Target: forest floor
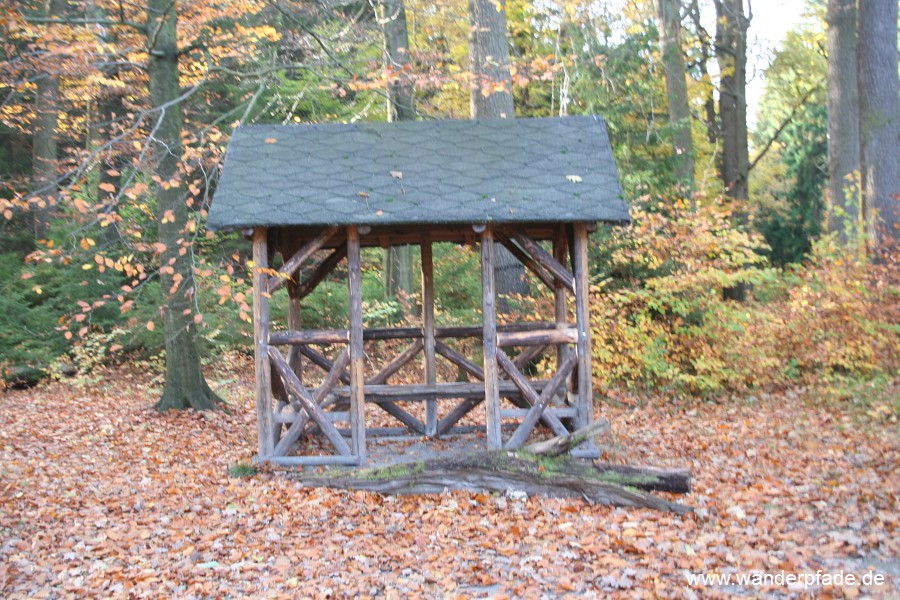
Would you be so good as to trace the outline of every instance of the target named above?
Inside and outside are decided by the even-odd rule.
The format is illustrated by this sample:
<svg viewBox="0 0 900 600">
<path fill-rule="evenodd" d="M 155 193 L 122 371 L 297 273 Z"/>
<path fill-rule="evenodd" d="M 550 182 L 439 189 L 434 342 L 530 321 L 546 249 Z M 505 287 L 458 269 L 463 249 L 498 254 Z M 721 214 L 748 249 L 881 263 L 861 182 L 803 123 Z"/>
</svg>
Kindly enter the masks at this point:
<svg viewBox="0 0 900 600">
<path fill-rule="evenodd" d="M 692 470 L 694 492 L 678 500 L 697 508 L 690 516 L 589 505 L 582 501 L 451 492 L 421 497 L 383 497 L 368 493 L 303 488 L 277 471 L 263 470 L 249 479 L 230 476 L 229 468 L 252 457 L 255 447 L 255 412 L 252 406 L 252 363 L 232 356 L 210 369 L 210 384 L 232 403 L 232 413 L 157 413 L 150 408 L 160 392 L 160 380 L 138 366 L 116 368 L 87 380 L 65 381 L 0 394 L 0 598 L 162 597 L 195 598 L 288 597 L 610 597 L 900 597 L 900 428 L 895 405 L 884 399 L 870 402 L 822 401 L 804 389 L 719 402 L 615 394 L 601 410 L 615 432 L 602 440 L 608 460 Z M 807 585 L 736 583 L 737 576 L 759 573 L 807 576 Z M 731 584 L 689 582 L 692 575 L 717 574 L 733 577 Z M 882 585 L 846 585 L 849 575 L 885 578 Z M 828 578 L 841 574 L 845 585 L 828 585 Z"/>
</svg>

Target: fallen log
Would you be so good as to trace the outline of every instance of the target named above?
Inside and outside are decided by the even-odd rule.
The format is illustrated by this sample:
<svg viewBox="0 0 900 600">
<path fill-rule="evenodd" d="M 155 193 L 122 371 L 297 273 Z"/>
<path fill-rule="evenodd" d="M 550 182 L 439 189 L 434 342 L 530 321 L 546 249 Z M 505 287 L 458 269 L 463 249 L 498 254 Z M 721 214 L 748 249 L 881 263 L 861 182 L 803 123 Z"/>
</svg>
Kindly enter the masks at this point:
<svg viewBox="0 0 900 600">
<path fill-rule="evenodd" d="M 567 498 L 582 498 L 592 504 L 648 508 L 681 514 L 692 512 L 692 508 L 646 493 L 652 489 L 686 494 L 690 489 L 690 477 L 688 471 L 667 471 L 649 468 L 602 465 L 598 467 L 578 461 L 567 455 L 551 455 L 565 445 L 562 440 L 569 439 L 570 448 L 583 442 L 592 434 L 609 428 L 607 423 L 599 422 L 588 428 L 516 451 L 500 450 L 400 464 L 379 468 L 301 477 L 301 483 L 307 487 L 327 487 L 371 491 L 384 494 L 418 494 L 439 493 L 447 489 L 470 491 L 506 492 L 514 489 L 532 495 Z"/>
</svg>

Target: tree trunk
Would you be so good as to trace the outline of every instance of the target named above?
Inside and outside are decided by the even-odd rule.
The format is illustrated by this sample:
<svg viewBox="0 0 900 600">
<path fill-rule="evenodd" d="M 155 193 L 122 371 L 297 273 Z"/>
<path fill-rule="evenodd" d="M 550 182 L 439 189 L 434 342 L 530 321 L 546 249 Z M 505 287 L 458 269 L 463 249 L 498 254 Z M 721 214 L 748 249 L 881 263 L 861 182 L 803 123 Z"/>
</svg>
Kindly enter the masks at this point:
<svg viewBox="0 0 900 600">
<path fill-rule="evenodd" d="M 828 230 L 838 234 L 842 240 L 848 241 L 848 236 L 859 223 L 859 195 L 848 182 L 848 176 L 856 176 L 860 166 L 859 107 L 857 68 L 857 0 L 828 0 L 827 11 L 828 95 L 828 170 L 829 174 L 828 195 Z"/>
<path fill-rule="evenodd" d="M 880 249 L 897 242 L 900 235 L 900 151 L 900 77 L 898 73 L 898 57 L 897 34 L 898 0 L 865 0 L 859 5 L 858 40 L 858 78 L 859 90 L 861 185 L 863 192 L 866 227 L 875 248 Z"/>
<path fill-rule="evenodd" d="M 682 53 L 680 12 L 681 6 L 680 0 L 654 0 L 658 24 L 661 54 L 665 73 L 669 117 L 675 161 L 674 176 L 689 195 L 693 187 L 694 157 L 689 102 L 687 88 L 685 67 Z"/>
<path fill-rule="evenodd" d="M 160 310 L 165 325 L 166 353 L 166 379 L 164 392 L 156 406 L 157 410 L 194 408 L 200 410 L 213 408 L 220 400 L 209 387 L 202 373 L 198 337 L 195 321 L 195 287 L 189 249 L 191 242 L 187 229 L 188 211 L 182 185 L 171 185 L 180 179 L 182 116 L 180 100 L 178 52 L 176 35 L 177 5 L 169 0 L 148 0 L 147 27 L 149 34 L 149 75 L 151 104 L 156 108 L 153 139 L 153 169 L 158 181 L 155 192 L 157 202 L 159 241 L 166 247 L 160 254 L 160 282 L 163 300 Z"/>
<path fill-rule="evenodd" d="M 515 118 L 507 34 L 506 0 L 469 0 L 469 14 L 470 28 L 469 45 L 472 82 L 470 86 L 470 100 L 472 119 Z M 495 244 L 495 283 L 498 296 L 498 311 L 509 312 L 510 306 L 507 297 L 511 295 L 528 295 L 528 288 L 523 265 L 501 244 Z"/>
<path fill-rule="evenodd" d="M 33 126 L 33 144 L 32 148 L 33 168 L 33 187 L 38 196 L 35 201 L 32 213 L 33 228 L 35 239 L 40 239 L 46 237 L 52 205 L 57 191 L 58 165 L 57 131 L 59 108 L 59 81 L 58 66 L 52 61 L 46 61 L 47 70 L 39 75 L 35 83 L 35 120 Z M 48 18 L 63 17 L 68 9 L 68 0 L 44 0 L 45 13 Z"/>
<path fill-rule="evenodd" d="M 715 0 L 717 20 L 716 41 L 716 54 L 720 72 L 719 108 L 720 132 L 722 143 L 721 176 L 726 194 L 734 204 L 732 210 L 733 218 L 738 225 L 746 224 L 746 202 L 748 198 L 749 155 L 748 146 L 746 88 L 746 46 L 749 20 L 743 13 L 743 0 Z M 748 287 L 745 283 L 723 289 L 723 298 L 742 302 L 746 300 Z"/>
<path fill-rule="evenodd" d="M 711 52 L 711 38 L 702 24 L 701 14 L 698 1 L 692 0 L 688 7 L 688 11 L 695 30 L 700 51 L 696 63 L 700 76 L 700 80 L 708 89 L 704 101 L 704 113 L 703 118 L 707 134 L 707 141 L 712 144 L 716 144 L 718 137 L 718 129 L 714 95 L 714 88 L 708 69 Z"/>
<path fill-rule="evenodd" d="M 719 114 L 721 123 L 722 153 L 721 177 L 728 197 L 739 202 L 748 200 L 748 184 L 749 162 L 747 124 L 746 83 L 746 45 L 749 20 L 744 14 L 742 0 L 715 0 L 717 20 L 716 45 L 720 75 Z M 739 206 L 735 213 L 743 213 L 743 206 Z"/>
<path fill-rule="evenodd" d="M 114 199 L 122 184 L 122 171 L 127 163 L 125 152 L 121 147 L 104 151 L 97 157 L 98 171 L 94 192 L 100 205 L 106 204 L 105 213 L 108 217 L 101 228 L 101 238 L 104 244 L 115 244 L 119 237 L 119 230 L 116 218 L 117 206 Z M 112 85 L 101 85 L 96 89 L 94 110 L 90 124 L 89 138 L 87 148 L 89 152 L 95 152 L 98 140 L 113 140 L 116 135 L 115 121 L 122 118 L 125 113 L 123 93 Z M 120 42 L 113 27 L 98 26 L 92 29 L 97 40 L 104 47 L 114 47 Z M 86 6 L 87 18 L 100 21 L 108 17 L 99 0 L 90 0 Z M 102 69 L 105 78 L 112 81 L 120 79 L 121 67 L 119 61 L 107 54 L 109 65 Z M 111 186 L 117 191 L 111 196 L 105 189 Z"/>
<path fill-rule="evenodd" d="M 378 5 L 378 17 L 382 27 L 384 39 L 384 57 L 385 67 L 388 72 L 387 97 L 387 120 L 391 122 L 416 120 L 416 113 L 414 107 L 414 87 L 408 74 L 410 58 L 407 21 L 403 0 L 381 0 Z M 411 245 L 387 247 L 384 252 L 383 272 L 385 287 L 385 293 L 388 298 L 396 298 L 400 293 L 412 295 L 414 291 L 413 270 L 413 253 Z"/>
</svg>

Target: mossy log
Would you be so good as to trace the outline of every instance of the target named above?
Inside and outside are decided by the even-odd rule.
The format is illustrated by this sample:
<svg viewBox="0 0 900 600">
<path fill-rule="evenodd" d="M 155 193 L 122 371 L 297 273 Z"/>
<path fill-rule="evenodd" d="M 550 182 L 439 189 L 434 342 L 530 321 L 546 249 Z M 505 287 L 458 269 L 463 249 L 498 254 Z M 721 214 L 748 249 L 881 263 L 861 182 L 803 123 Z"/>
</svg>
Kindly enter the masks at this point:
<svg viewBox="0 0 900 600">
<path fill-rule="evenodd" d="M 565 455 L 551 456 L 531 453 L 528 448 L 517 451 L 500 450 L 393 465 L 387 467 L 303 477 L 301 482 L 308 487 L 328 487 L 371 491 L 384 494 L 414 494 L 439 493 L 446 489 L 476 491 L 502 492 L 517 490 L 533 495 L 584 499 L 590 503 L 630 507 L 642 507 L 682 514 L 693 511 L 691 507 L 672 502 L 648 493 L 651 489 L 686 494 L 690 489 L 690 474 L 685 470 L 669 471 L 655 469 L 604 464 L 597 467 Z M 567 437 L 584 440 L 584 432 L 576 432 Z M 546 445 L 556 450 L 562 445 L 558 442 Z"/>
</svg>

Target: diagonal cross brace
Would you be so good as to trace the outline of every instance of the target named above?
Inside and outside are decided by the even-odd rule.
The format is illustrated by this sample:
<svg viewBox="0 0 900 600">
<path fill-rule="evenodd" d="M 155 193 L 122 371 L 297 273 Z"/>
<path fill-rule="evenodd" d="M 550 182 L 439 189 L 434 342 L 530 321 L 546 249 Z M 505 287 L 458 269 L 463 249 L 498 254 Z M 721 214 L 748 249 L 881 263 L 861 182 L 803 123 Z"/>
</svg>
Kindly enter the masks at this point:
<svg viewBox="0 0 900 600">
<path fill-rule="evenodd" d="M 277 349 L 269 347 L 268 352 L 270 360 L 290 392 L 296 397 L 310 417 L 332 443 L 340 455 L 348 456 L 352 455 L 351 449 L 339 432 L 324 413 L 319 404 L 310 394 L 290 368 Z M 332 386 L 336 383 L 339 373 L 343 372 L 346 365 L 343 363 L 345 354 L 349 363 L 349 355 L 345 352 L 338 359 L 326 379 L 333 379 Z M 279 446 L 289 446 L 286 434 L 279 443 Z M 325 381 L 319 389 L 323 396 L 327 393 Z M 292 430 L 298 423 L 299 419 L 291 426 Z"/>
<path fill-rule="evenodd" d="M 520 424 L 506 445 L 507 448 L 518 448 L 525 442 L 538 421 L 544 417 L 550 417 L 550 426 L 557 435 L 568 435 L 568 431 L 555 415 L 544 412 L 551 399 L 572 371 L 577 361 L 575 353 L 571 353 L 550 380 L 539 397 L 509 359 L 504 353 L 498 353 L 498 360 L 532 405 Z M 524 387 L 519 384 L 524 382 Z"/>
<path fill-rule="evenodd" d="M 322 246 L 339 228 L 335 225 L 324 230 L 317 236 L 311 240 L 297 251 L 282 267 L 277 274 L 268 279 L 267 290 L 270 294 L 277 290 L 285 284 L 285 282 L 293 277 L 300 265 Z"/>
<path fill-rule="evenodd" d="M 545 250 L 535 241 L 521 233 L 515 232 L 511 236 L 534 260 L 545 268 L 569 290 L 575 291 L 574 276 L 549 253 Z"/>
</svg>

